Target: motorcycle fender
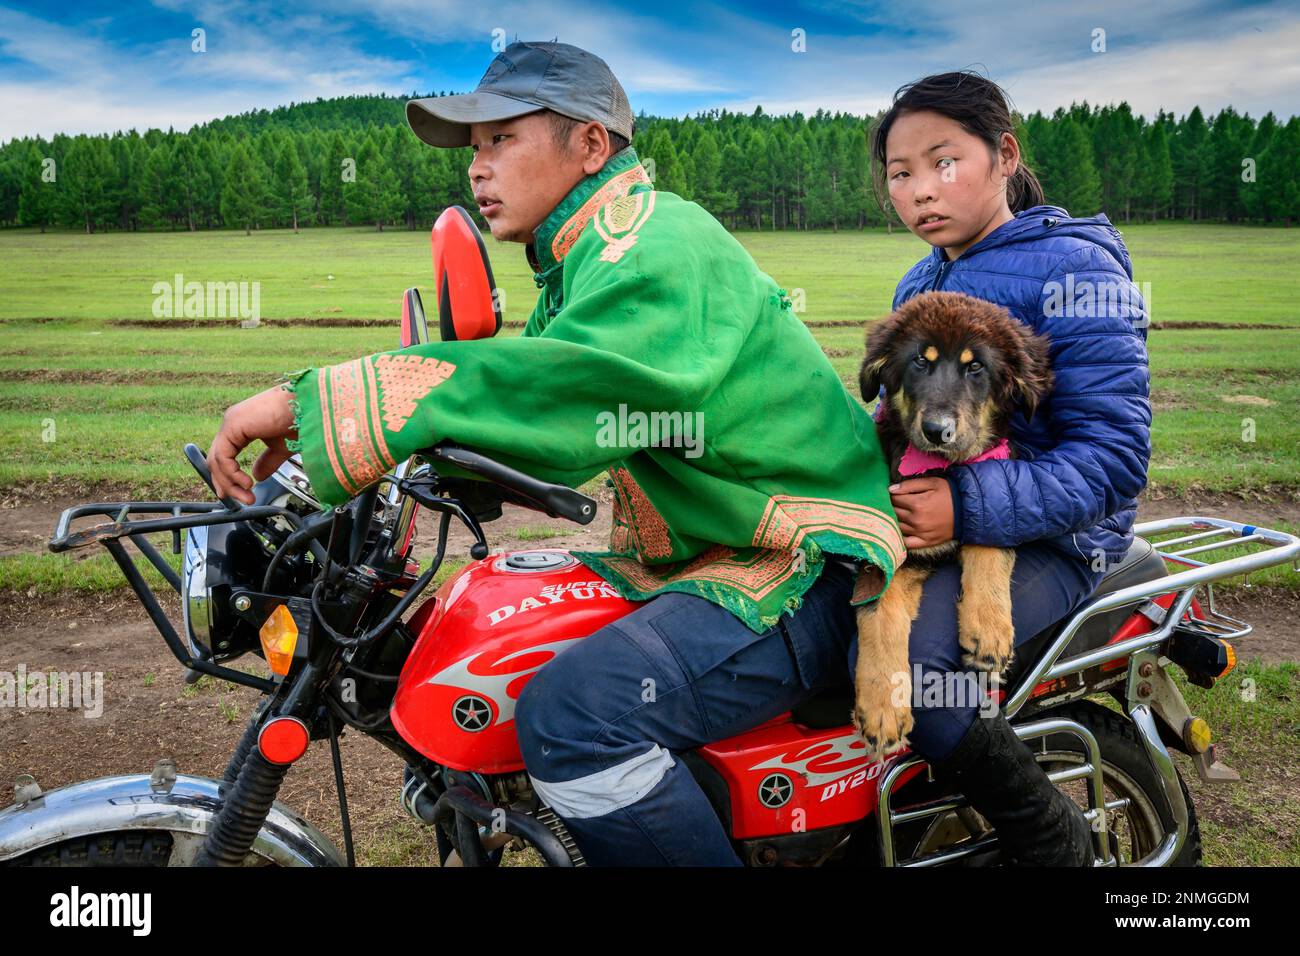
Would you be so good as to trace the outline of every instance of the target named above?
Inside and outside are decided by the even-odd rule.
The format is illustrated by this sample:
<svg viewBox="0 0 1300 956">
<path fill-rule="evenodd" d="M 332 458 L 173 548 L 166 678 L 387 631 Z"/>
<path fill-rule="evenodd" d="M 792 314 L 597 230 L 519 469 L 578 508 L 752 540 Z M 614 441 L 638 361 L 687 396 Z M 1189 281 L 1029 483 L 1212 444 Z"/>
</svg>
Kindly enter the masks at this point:
<svg viewBox="0 0 1300 956">
<path fill-rule="evenodd" d="M 177 774 L 170 786 L 152 786 L 149 773 L 106 777 L 68 785 L 0 810 L 0 862 L 73 838 L 124 830 L 165 830 L 173 833 L 174 843 L 170 866 L 191 866 L 220 808 L 217 780 Z M 322 867 L 346 865 L 340 853 L 324 834 L 288 807 L 276 801 L 254 843 L 245 865 L 273 864 L 290 867 Z"/>
</svg>

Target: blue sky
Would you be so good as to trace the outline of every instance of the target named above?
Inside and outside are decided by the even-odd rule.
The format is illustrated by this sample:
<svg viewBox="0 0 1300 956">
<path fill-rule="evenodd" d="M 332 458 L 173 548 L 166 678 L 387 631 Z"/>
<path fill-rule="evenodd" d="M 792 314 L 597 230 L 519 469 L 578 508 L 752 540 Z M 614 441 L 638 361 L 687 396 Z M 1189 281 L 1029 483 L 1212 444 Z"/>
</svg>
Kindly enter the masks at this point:
<svg viewBox="0 0 1300 956">
<path fill-rule="evenodd" d="M 307 99 L 365 92 L 471 90 L 493 55 L 493 37 L 565 40 L 605 57 L 627 88 L 634 110 L 675 116 L 708 108 L 872 112 L 885 105 L 896 86 L 931 71 L 979 67 L 1004 85 L 1022 111 L 1048 110 L 1083 98 L 1095 103 L 1125 99 L 1147 116 L 1162 107 L 1182 114 L 1196 104 L 1211 112 L 1228 104 L 1252 114 L 1300 112 L 1300 4 L 1289 2 L 1209 3 L 1198 0 L 1107 1 L 1060 4 L 1011 0 L 909 3 L 860 0 L 753 2 L 562 0 L 332 0 L 315 4 L 174 0 L 31 4 L 0 1 L 0 141 L 23 135 L 189 126 L 215 117 Z M 191 51 L 191 30 L 205 29 L 207 53 Z M 805 31 L 805 52 L 791 49 L 794 30 Z M 1105 30 L 1105 53 L 1092 50 L 1096 29 Z"/>
</svg>

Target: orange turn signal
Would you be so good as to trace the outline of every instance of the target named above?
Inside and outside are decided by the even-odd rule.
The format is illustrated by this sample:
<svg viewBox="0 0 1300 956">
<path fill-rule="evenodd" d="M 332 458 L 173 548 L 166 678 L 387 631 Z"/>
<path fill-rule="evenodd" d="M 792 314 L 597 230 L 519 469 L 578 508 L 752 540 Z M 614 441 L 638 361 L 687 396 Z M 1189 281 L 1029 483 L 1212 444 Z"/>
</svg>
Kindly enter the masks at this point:
<svg viewBox="0 0 1300 956">
<path fill-rule="evenodd" d="M 288 674 L 293 658 L 298 636 L 298 628 L 286 605 L 281 604 L 276 606 L 259 629 L 259 636 L 265 658 L 273 673 L 283 676 Z"/>
<path fill-rule="evenodd" d="M 1226 652 L 1226 657 L 1227 663 L 1224 669 L 1218 676 L 1221 678 L 1234 669 L 1237 664 L 1237 660 L 1234 649 L 1230 643 L 1223 641 Z"/>
</svg>

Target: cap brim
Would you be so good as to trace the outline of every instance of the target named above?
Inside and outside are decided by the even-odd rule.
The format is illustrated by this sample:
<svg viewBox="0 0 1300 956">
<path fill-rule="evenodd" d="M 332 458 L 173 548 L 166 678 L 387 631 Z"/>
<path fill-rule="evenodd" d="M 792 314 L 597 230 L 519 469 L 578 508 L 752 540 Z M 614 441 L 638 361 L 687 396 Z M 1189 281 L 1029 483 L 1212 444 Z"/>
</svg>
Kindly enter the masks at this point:
<svg viewBox="0 0 1300 956">
<path fill-rule="evenodd" d="M 465 94 L 427 98 L 408 101 L 406 108 L 407 121 L 414 133 L 423 141 L 435 147 L 455 148 L 469 146 L 469 124 L 506 120 L 538 111 L 546 107 L 487 91 Z"/>
</svg>

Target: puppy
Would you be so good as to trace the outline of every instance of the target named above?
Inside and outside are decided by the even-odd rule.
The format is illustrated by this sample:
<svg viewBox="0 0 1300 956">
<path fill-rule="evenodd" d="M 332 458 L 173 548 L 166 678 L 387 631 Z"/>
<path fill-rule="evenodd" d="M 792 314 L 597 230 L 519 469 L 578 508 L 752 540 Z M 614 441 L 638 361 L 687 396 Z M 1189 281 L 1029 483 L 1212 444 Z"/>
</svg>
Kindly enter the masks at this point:
<svg viewBox="0 0 1300 956">
<path fill-rule="evenodd" d="M 1007 438 L 1010 416 L 1018 402 L 1030 417 L 1052 387 L 1048 343 L 999 306 L 960 293 L 930 292 L 913 298 L 869 329 L 859 381 L 865 401 L 876 398 L 883 384 L 885 393 L 876 415 L 877 430 L 894 482 L 924 475 L 941 475 L 950 465 L 1012 456 Z M 858 648 L 854 726 L 877 757 L 902 747 L 913 724 L 910 703 L 912 692 L 908 647 L 925 580 L 935 566 L 956 556 L 963 564 L 957 626 L 965 665 L 999 675 L 1010 662 L 1013 646 L 1010 582 L 1015 554 L 1012 550 L 952 542 L 910 551 L 886 591 L 875 601 L 857 608 Z"/>
</svg>

